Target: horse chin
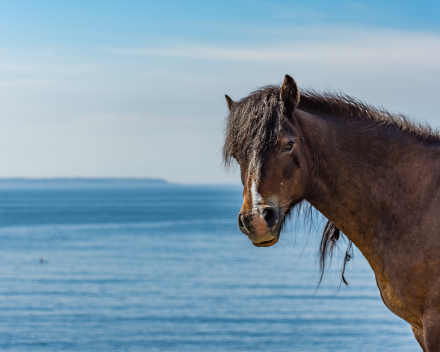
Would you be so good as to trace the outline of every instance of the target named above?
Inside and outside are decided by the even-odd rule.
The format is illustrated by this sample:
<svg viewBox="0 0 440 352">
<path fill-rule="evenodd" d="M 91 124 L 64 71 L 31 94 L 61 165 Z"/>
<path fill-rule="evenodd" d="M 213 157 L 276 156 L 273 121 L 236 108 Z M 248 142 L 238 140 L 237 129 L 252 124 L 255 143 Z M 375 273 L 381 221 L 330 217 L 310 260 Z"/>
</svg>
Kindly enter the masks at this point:
<svg viewBox="0 0 440 352">
<path fill-rule="evenodd" d="M 279 238 L 279 235 L 276 235 L 275 237 L 270 240 L 257 243 L 252 241 L 253 245 L 257 247 L 269 247 L 277 243 Z"/>
</svg>

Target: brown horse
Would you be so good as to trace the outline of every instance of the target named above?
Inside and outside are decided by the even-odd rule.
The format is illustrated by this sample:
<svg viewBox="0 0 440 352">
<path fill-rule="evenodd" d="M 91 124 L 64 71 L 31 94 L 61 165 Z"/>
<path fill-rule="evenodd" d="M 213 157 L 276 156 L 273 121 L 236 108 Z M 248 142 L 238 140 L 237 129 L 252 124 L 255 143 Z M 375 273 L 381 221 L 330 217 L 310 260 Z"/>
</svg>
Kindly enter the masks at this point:
<svg viewBox="0 0 440 352">
<path fill-rule="evenodd" d="M 424 351 L 440 351 L 440 136 L 428 127 L 411 123 L 402 115 L 395 115 L 367 105 L 345 95 L 328 93 L 320 94 L 313 91 L 299 91 L 295 81 L 287 75 L 282 86 L 268 86 L 256 91 L 236 103 L 226 96 L 230 113 L 227 119 L 226 135 L 223 153 L 227 166 L 233 157 L 240 166 L 244 201 L 238 219 L 239 229 L 247 235 L 255 246 L 263 247 L 272 246 L 278 241 L 284 220 L 294 207 L 306 201 L 324 215 L 328 220 L 321 242 L 321 268 L 342 233 L 360 249 L 374 271 L 382 299 L 390 310 L 411 324 L 415 336 Z M 348 249 L 345 262 L 351 257 Z"/>
</svg>

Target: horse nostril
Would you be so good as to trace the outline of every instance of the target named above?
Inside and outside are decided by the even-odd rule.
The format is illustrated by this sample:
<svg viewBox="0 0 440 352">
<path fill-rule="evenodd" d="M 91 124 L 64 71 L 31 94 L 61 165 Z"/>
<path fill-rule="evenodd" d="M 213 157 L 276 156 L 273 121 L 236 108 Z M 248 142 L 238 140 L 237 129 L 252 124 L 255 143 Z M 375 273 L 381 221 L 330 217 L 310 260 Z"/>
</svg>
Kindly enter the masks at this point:
<svg viewBox="0 0 440 352">
<path fill-rule="evenodd" d="M 266 223 L 269 228 L 274 226 L 276 224 L 278 216 L 277 217 L 277 213 L 275 209 L 270 207 L 268 207 L 263 210 L 263 216 Z"/>
<path fill-rule="evenodd" d="M 238 217 L 238 225 L 240 229 L 241 229 L 245 228 L 244 221 L 244 215 L 240 213 Z"/>
</svg>

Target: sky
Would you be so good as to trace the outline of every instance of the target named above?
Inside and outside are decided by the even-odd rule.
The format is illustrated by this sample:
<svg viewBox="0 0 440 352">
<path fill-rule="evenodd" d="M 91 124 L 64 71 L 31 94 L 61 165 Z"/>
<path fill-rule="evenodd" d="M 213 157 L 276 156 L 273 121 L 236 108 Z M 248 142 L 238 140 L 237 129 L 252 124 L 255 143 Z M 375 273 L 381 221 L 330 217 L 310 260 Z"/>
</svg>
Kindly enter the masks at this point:
<svg viewBox="0 0 440 352">
<path fill-rule="evenodd" d="M 440 125 L 440 1 L 435 1 L 208 1 L 14 1 L 0 1 L 0 177 L 152 177 L 180 183 L 240 183 L 236 172 L 227 172 L 222 168 L 221 155 L 224 122 L 227 112 L 224 94 L 238 101 L 260 85 L 282 83 L 285 74 L 290 74 L 300 87 L 340 91 L 393 112 L 401 112 L 418 121 L 425 121 L 435 127 Z"/>
</svg>

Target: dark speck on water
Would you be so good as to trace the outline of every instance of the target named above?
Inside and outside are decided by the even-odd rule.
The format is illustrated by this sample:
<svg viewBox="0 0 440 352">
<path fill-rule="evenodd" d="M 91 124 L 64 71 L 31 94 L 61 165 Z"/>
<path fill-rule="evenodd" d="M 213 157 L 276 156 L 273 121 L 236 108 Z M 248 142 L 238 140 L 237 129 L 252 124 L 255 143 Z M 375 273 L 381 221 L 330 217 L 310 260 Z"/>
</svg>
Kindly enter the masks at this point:
<svg viewBox="0 0 440 352">
<path fill-rule="evenodd" d="M 301 227 L 288 226 L 279 243 L 275 247 L 257 249 L 237 230 L 236 219 L 242 201 L 240 187 L 214 187 L 159 185 L 152 187 L 66 187 L 0 188 L 0 350 L 5 351 L 229 351 L 415 351 L 420 350 L 412 335 L 410 326 L 387 310 L 381 301 L 372 271 L 360 253 L 356 252 L 345 274 L 351 286 L 340 288 L 340 269 L 336 258 L 317 292 L 318 270 L 316 264 L 318 235 L 311 235 L 307 243 L 307 231 Z"/>
</svg>

